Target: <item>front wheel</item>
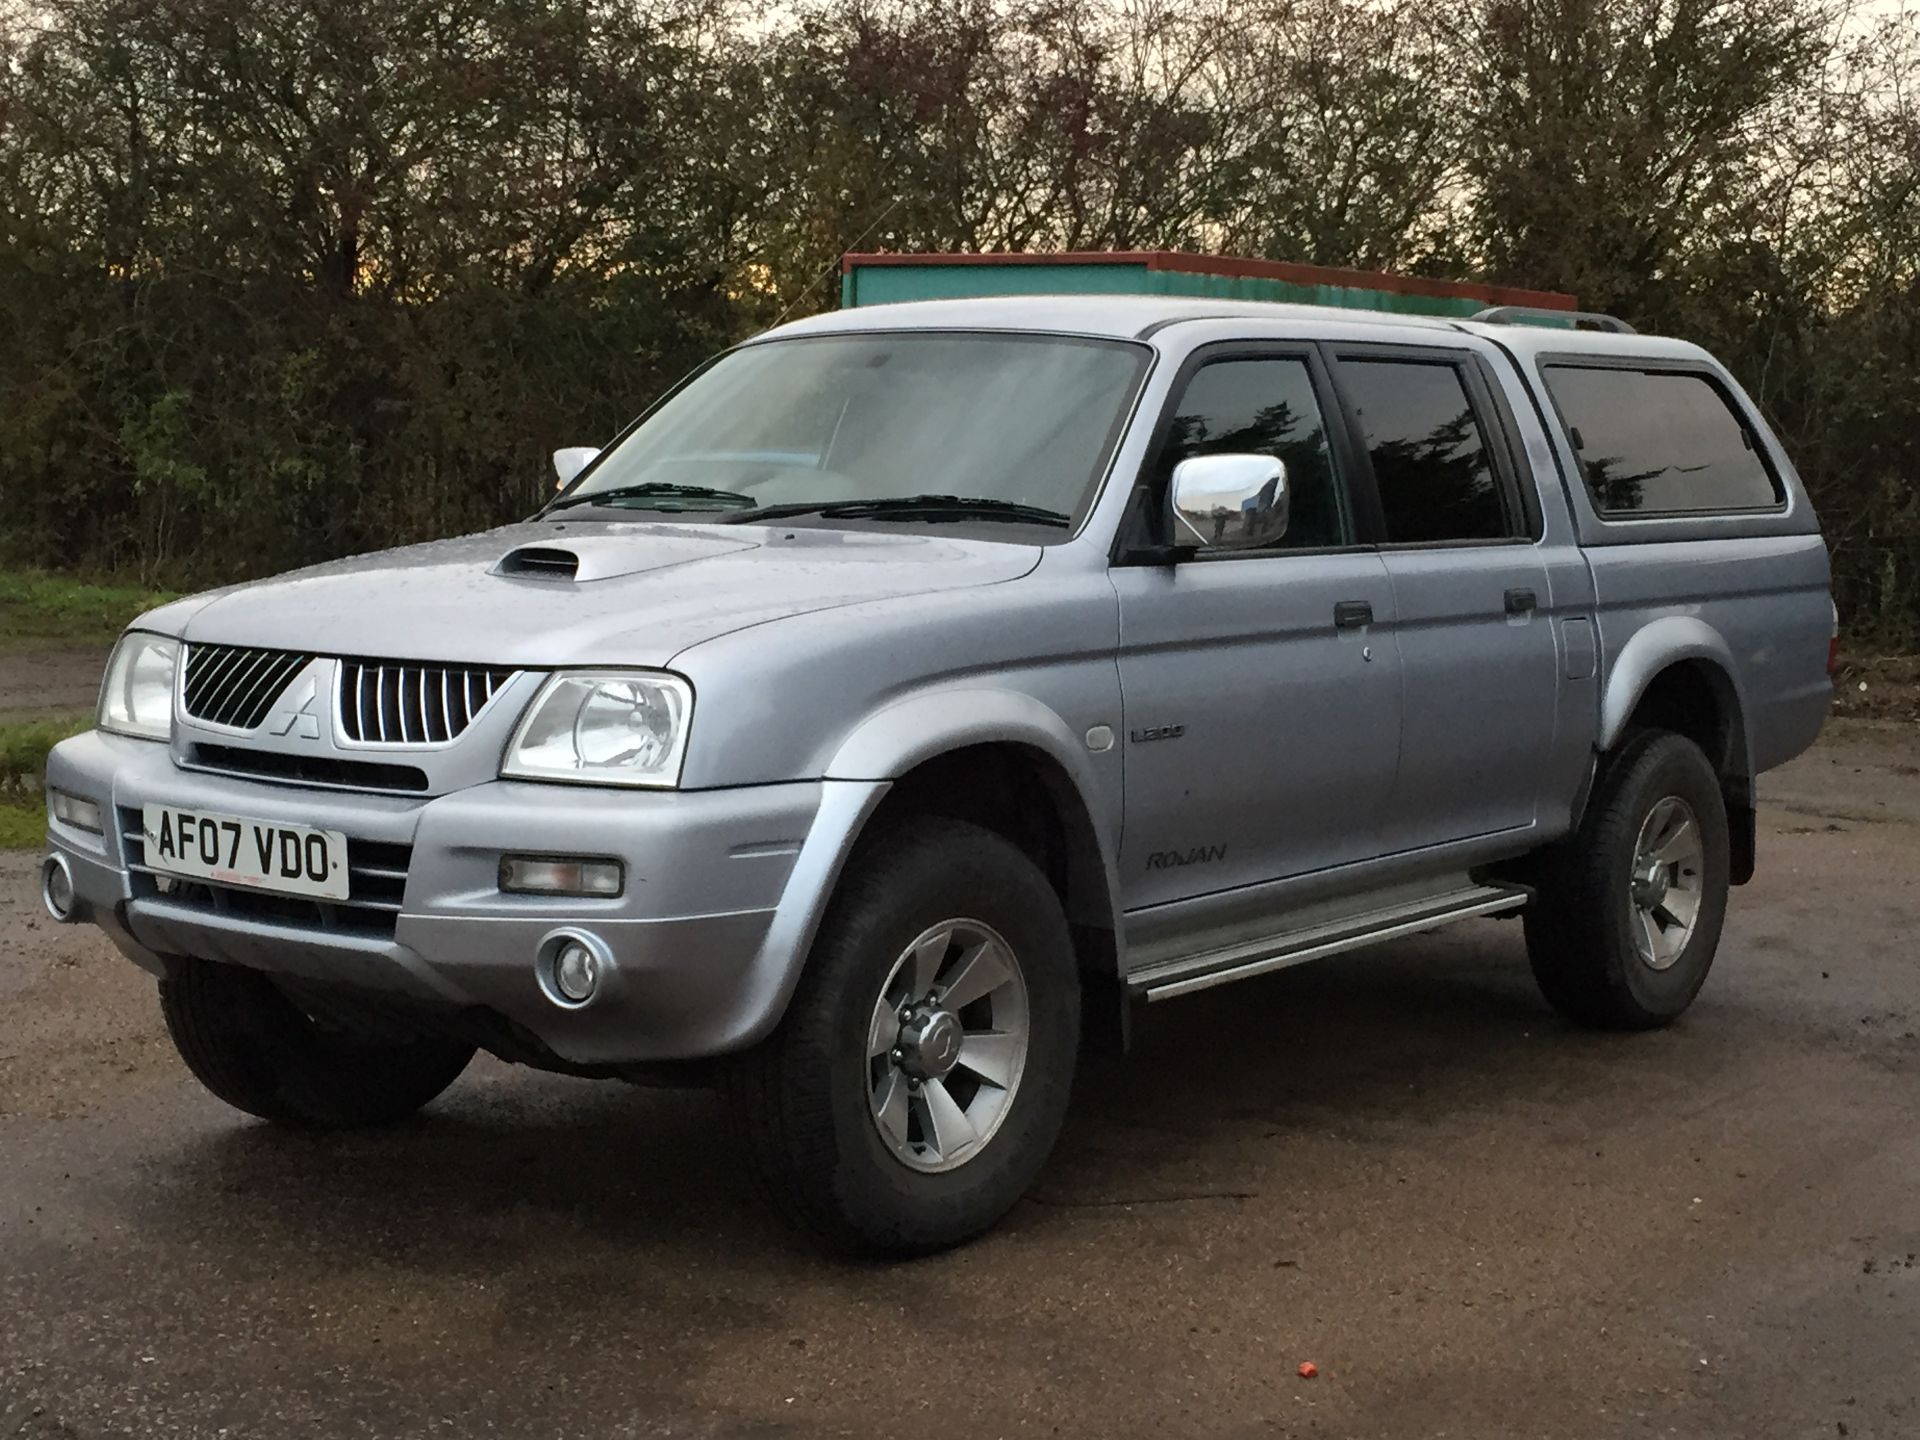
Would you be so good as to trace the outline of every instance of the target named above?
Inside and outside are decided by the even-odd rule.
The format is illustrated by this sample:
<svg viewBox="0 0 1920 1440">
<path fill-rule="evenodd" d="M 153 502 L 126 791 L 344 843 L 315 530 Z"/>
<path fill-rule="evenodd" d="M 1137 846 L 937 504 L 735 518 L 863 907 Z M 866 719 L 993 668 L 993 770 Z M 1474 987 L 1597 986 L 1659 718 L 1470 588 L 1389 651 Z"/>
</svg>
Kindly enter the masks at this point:
<svg viewBox="0 0 1920 1440">
<path fill-rule="evenodd" d="M 1688 1008 L 1707 977 L 1717 949 L 1728 899 L 1730 845 L 1725 803 L 1714 768 L 1694 742 L 1678 735 L 1651 731 L 1635 739 L 1607 766 L 1579 832 L 1548 861 L 1538 897 L 1526 916 L 1526 941 L 1535 976 L 1546 998 L 1562 1013 L 1581 1023 L 1616 1029 L 1647 1029 L 1669 1024 Z"/>
<path fill-rule="evenodd" d="M 1017 1202 L 1051 1152 L 1066 1112 L 1078 1044 L 1079 980 L 1061 904 L 1044 875 L 1022 852 L 994 832 L 960 822 L 926 819 L 893 828 L 856 854 L 832 902 L 782 1025 L 767 1042 L 733 1062 L 725 1077 L 730 1112 L 775 1207 L 838 1249 L 893 1254 L 920 1253 L 953 1245 L 987 1228 Z"/>
</svg>

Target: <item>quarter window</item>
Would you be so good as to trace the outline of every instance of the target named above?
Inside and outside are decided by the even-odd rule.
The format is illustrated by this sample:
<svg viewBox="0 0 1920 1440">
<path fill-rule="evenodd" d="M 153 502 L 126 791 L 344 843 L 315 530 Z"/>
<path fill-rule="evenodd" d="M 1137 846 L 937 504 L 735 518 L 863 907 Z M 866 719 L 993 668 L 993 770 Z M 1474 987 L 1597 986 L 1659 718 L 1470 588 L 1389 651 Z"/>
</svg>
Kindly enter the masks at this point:
<svg viewBox="0 0 1920 1440">
<path fill-rule="evenodd" d="M 1218 360 L 1203 367 L 1190 378 L 1170 428 L 1166 476 L 1183 459 L 1212 454 L 1262 453 L 1277 456 L 1286 465 L 1292 519 L 1282 544 L 1289 548 L 1333 548 L 1350 542 L 1335 475 L 1327 431 L 1306 361 L 1294 358 Z"/>
<path fill-rule="evenodd" d="M 1649 515 L 1770 508 L 1781 500 L 1781 492 L 1747 428 L 1733 410 L 1725 393 L 1706 376 L 1695 373 L 1556 364 L 1545 368 L 1546 386 L 1567 428 L 1595 507 L 1607 514 Z"/>
<path fill-rule="evenodd" d="M 1458 366 L 1444 361 L 1346 359 L 1341 363 L 1341 378 L 1362 426 L 1383 512 L 1388 544 L 1501 540 L 1514 534 L 1486 436 Z"/>
</svg>

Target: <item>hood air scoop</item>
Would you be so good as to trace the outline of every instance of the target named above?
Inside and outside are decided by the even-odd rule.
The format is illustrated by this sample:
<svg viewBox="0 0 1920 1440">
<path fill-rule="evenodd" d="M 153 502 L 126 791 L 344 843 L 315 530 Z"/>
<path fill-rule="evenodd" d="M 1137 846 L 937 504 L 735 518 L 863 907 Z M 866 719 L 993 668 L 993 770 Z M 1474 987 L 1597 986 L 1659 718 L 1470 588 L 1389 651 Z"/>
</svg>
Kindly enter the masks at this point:
<svg viewBox="0 0 1920 1440">
<path fill-rule="evenodd" d="M 549 546 L 524 546 L 509 552 L 495 567 L 495 574 L 555 581 L 572 582 L 578 578 L 581 557 L 573 550 Z"/>
<path fill-rule="evenodd" d="M 651 524 L 614 533 L 571 533 L 562 541 L 543 540 L 511 549 L 491 568 L 494 575 L 547 582 L 583 584 L 641 573 L 757 547 L 754 540 L 739 535 L 723 536 Z"/>
</svg>

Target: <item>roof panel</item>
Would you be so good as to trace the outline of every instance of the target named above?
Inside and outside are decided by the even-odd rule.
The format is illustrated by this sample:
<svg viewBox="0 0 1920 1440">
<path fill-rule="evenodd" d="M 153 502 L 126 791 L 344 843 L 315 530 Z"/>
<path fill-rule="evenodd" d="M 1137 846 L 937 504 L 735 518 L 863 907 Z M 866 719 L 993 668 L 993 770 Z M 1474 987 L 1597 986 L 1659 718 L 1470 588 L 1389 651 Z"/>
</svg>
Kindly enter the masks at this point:
<svg viewBox="0 0 1920 1440">
<path fill-rule="evenodd" d="M 868 306 L 822 314 L 782 326 L 768 334 L 782 336 L 904 329 L 973 329 L 1085 335 L 1112 338 L 1138 338 L 1158 328 L 1187 321 L 1241 317 L 1266 321 L 1351 324 L 1357 327 L 1448 329 L 1454 323 L 1444 319 L 1336 307 L 1170 297 L 1119 295 L 1108 296 L 1040 295 L 921 301 Z"/>
<path fill-rule="evenodd" d="M 1695 360 L 1709 358 L 1698 346 L 1668 338 L 1526 324 L 1493 324 L 1339 307 L 1130 295 L 1100 296 L 1003 296 L 876 305 L 826 313 L 783 325 L 760 338 L 903 330 L 978 330 L 1138 339 L 1184 324 L 1229 320 L 1256 321 L 1263 332 L 1280 325 L 1304 338 L 1334 340 L 1344 337 L 1416 343 L 1444 334 L 1473 334 L 1499 343 L 1516 354 L 1577 353 Z"/>
</svg>

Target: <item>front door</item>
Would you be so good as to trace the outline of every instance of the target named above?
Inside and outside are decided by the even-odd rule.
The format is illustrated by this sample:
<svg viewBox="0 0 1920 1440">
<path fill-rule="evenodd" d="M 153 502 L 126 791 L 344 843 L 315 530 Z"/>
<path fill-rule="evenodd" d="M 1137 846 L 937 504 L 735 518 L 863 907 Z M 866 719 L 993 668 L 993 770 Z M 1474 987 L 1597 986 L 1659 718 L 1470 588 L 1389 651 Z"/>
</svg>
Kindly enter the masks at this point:
<svg viewBox="0 0 1920 1440">
<path fill-rule="evenodd" d="M 1237 348 L 1202 353 L 1183 380 L 1151 478 L 1160 493 L 1178 460 L 1209 453 L 1269 453 L 1286 463 L 1293 521 L 1281 546 L 1257 552 L 1205 554 L 1180 565 L 1115 568 L 1121 615 L 1120 675 L 1125 719 L 1125 814 L 1121 861 L 1124 905 L 1135 909 L 1291 876 L 1374 855 L 1394 778 L 1400 726 L 1400 686 L 1393 593 L 1385 564 L 1374 550 L 1358 546 L 1347 484 L 1352 452 L 1326 421 L 1335 411 L 1325 370 L 1311 349 Z"/>
</svg>

